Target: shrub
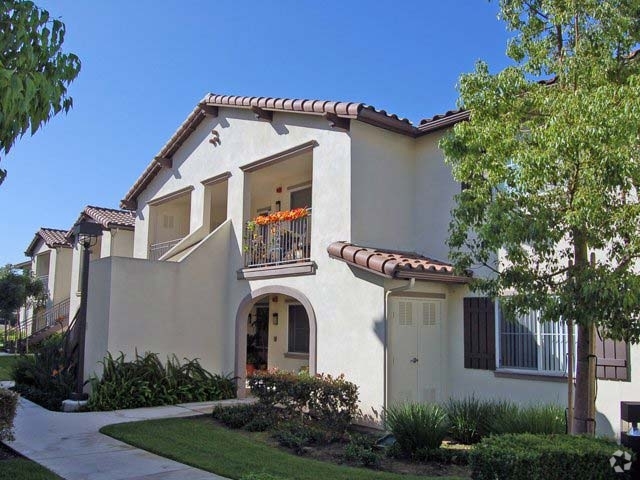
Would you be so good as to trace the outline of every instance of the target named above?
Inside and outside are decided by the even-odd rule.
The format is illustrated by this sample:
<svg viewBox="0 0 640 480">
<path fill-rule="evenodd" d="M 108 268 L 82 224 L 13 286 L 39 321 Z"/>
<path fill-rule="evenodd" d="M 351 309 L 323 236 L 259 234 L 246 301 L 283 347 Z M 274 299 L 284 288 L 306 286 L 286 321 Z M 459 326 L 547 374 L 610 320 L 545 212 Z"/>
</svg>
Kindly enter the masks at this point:
<svg viewBox="0 0 640 480">
<path fill-rule="evenodd" d="M 439 448 L 448 430 L 448 423 L 446 411 L 440 406 L 436 404 L 416 404 L 409 403 L 392 406 L 385 410 L 385 423 L 394 435 L 403 452 L 412 456 L 420 449 L 434 449 Z"/>
<path fill-rule="evenodd" d="M 443 405 L 447 413 L 450 428 L 449 432 L 452 438 L 461 443 L 466 444 L 473 444 L 479 442 L 482 438 L 488 434 L 490 426 L 489 421 L 494 413 L 493 404 L 490 402 L 479 400 L 474 395 L 460 399 L 451 398 Z"/>
<path fill-rule="evenodd" d="M 0 441 L 13 440 L 13 422 L 15 417 L 19 395 L 17 393 L 4 389 L 0 389 Z"/>
<path fill-rule="evenodd" d="M 254 417 L 255 413 L 253 405 L 236 405 L 232 406 L 216 406 L 212 412 L 212 416 L 226 426 L 233 429 L 238 429 L 242 428 L 250 422 Z"/>
<path fill-rule="evenodd" d="M 160 361 L 157 354 L 148 352 L 141 356 L 136 352 L 135 361 L 127 362 L 123 353 L 115 358 L 109 353 L 103 361 L 103 374 L 101 380 L 94 376 L 90 377 L 91 393 L 88 406 L 92 410 L 109 410 L 167 405 L 182 403 L 226 399 L 235 397 L 235 387 L 232 379 L 228 376 L 212 374 L 203 368 L 196 359 L 192 360 L 185 359 L 185 363 L 181 364 L 175 355 L 169 357 L 165 365 Z"/>
<path fill-rule="evenodd" d="M 272 427 L 276 423 L 277 419 L 273 413 L 259 404 L 249 405 L 218 406 L 213 409 L 212 416 L 229 428 L 236 429 L 244 428 L 250 431 L 264 431 Z"/>
<path fill-rule="evenodd" d="M 519 480 L 525 478 L 533 480 L 573 480 L 596 479 L 621 479 L 630 477 L 615 472 L 609 461 L 615 451 L 624 449 L 609 440 L 582 436 L 556 435 L 509 434 L 488 437 L 481 441 L 470 454 L 470 463 L 473 480 L 493 480 L 497 478 L 504 480 Z"/>
<path fill-rule="evenodd" d="M 380 454 L 375 451 L 374 450 L 375 441 L 364 435 L 356 435 L 352 435 L 350 442 L 345 448 L 344 453 L 344 457 L 347 461 L 371 468 L 377 468 L 380 464 Z"/>
<path fill-rule="evenodd" d="M 300 420 L 292 420 L 281 423 L 271 436 L 276 439 L 281 446 L 292 449 L 299 454 L 304 453 L 304 447 L 312 445 L 324 445 L 336 440 L 338 437 L 329 431 L 315 425 L 305 423 Z"/>
<path fill-rule="evenodd" d="M 283 412 L 290 417 L 304 417 L 312 419 L 333 430 L 344 431 L 357 412 L 358 394 L 356 385 L 345 380 L 343 375 L 335 377 L 323 374 L 312 376 L 305 372 L 298 374 L 280 371 L 272 372 L 258 371 L 248 379 L 252 394 L 258 398 L 261 404 L 273 409 L 276 405 L 282 408 Z"/>
<path fill-rule="evenodd" d="M 15 381 L 15 390 L 26 398 L 50 410 L 60 410 L 62 401 L 69 398 L 75 387 L 75 373 L 73 365 L 69 363 L 65 356 L 63 346 L 64 341 L 62 336 L 55 336 L 39 346 L 35 354 L 30 356 L 20 355 L 14 364 L 12 375 Z"/>
<path fill-rule="evenodd" d="M 467 465 L 469 462 L 469 455 L 471 450 L 467 450 L 450 448 L 438 448 L 436 449 L 419 449 L 414 455 L 414 459 L 425 462 L 436 462 L 442 464 Z"/>
<path fill-rule="evenodd" d="M 497 410 L 493 417 L 491 424 L 491 431 L 496 434 L 517 433 L 544 434 L 563 434 L 567 432 L 566 423 L 565 408 L 561 406 L 552 404 L 541 405 L 519 406 L 505 403 L 502 408 Z"/>
</svg>

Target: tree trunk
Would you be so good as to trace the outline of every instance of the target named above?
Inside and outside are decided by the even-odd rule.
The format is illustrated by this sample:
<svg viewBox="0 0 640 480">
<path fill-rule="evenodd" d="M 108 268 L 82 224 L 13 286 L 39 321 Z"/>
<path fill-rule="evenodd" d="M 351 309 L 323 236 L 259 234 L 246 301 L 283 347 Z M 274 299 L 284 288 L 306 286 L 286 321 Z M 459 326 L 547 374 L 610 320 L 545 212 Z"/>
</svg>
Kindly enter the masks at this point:
<svg viewBox="0 0 640 480">
<path fill-rule="evenodd" d="M 595 372 L 594 341 L 595 335 L 594 324 L 587 325 L 589 326 L 578 325 L 578 332 L 576 354 L 576 383 L 575 394 L 573 434 L 595 434 Z"/>
<path fill-rule="evenodd" d="M 576 378 L 574 408 L 574 422 L 571 430 L 573 434 L 595 434 L 595 327 L 593 322 L 589 321 L 585 324 L 583 319 L 576 319 L 578 326 L 576 353 Z M 578 272 L 589 267 L 588 246 L 584 236 L 580 230 L 576 229 L 573 233 L 574 247 L 574 266 Z"/>
</svg>

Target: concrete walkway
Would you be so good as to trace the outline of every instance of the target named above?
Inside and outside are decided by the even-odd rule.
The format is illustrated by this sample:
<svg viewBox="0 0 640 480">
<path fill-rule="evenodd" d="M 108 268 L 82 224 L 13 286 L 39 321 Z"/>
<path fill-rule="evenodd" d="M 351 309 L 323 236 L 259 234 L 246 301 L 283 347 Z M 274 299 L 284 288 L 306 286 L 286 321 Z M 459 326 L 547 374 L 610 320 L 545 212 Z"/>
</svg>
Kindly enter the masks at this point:
<svg viewBox="0 0 640 480">
<path fill-rule="evenodd" d="M 210 413 L 214 405 L 244 403 L 248 400 L 228 400 L 217 402 L 195 403 L 172 406 L 101 412 L 71 413 L 51 412 L 21 397 L 15 421 L 15 441 L 7 443 L 10 447 L 26 457 L 44 466 L 67 480 L 176 480 L 180 479 L 197 480 L 224 480 L 224 478 L 144 451 L 99 433 L 99 428 L 110 424 L 170 417 L 185 417 Z"/>
</svg>

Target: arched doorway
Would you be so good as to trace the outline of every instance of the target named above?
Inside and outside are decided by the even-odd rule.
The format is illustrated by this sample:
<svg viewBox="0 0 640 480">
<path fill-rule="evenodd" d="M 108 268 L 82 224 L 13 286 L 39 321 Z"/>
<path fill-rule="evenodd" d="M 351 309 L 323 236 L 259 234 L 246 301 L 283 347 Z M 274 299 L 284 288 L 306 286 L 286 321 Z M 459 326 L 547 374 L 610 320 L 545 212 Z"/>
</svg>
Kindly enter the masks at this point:
<svg viewBox="0 0 640 480">
<path fill-rule="evenodd" d="M 310 374 L 316 374 L 316 359 L 317 327 L 315 313 L 307 297 L 298 290 L 288 287 L 274 285 L 254 290 L 243 299 L 238 308 L 236 318 L 236 341 L 235 374 L 238 384 L 238 397 L 242 398 L 245 394 L 247 359 L 247 339 L 258 342 L 249 346 L 250 354 L 256 354 L 262 361 L 267 360 L 267 367 L 295 371 L 308 367 Z M 265 327 L 264 323 L 265 314 L 267 319 L 266 335 L 268 340 L 267 352 L 261 351 L 256 352 L 255 347 L 264 348 L 263 342 L 256 341 L 264 337 Z"/>
</svg>

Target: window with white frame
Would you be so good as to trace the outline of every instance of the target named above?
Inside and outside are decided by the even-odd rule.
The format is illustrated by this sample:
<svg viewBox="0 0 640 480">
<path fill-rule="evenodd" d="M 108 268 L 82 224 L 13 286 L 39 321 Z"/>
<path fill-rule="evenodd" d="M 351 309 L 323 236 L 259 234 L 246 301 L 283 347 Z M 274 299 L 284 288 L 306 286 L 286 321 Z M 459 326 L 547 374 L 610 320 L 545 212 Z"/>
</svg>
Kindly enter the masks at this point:
<svg viewBox="0 0 640 480">
<path fill-rule="evenodd" d="M 509 369 L 518 369 L 557 374 L 566 374 L 568 362 L 568 334 L 567 325 L 564 321 L 550 322 L 540 322 L 540 312 L 532 311 L 525 315 L 518 316 L 514 321 L 507 320 L 499 308 L 498 312 L 497 339 L 498 368 Z"/>
</svg>

